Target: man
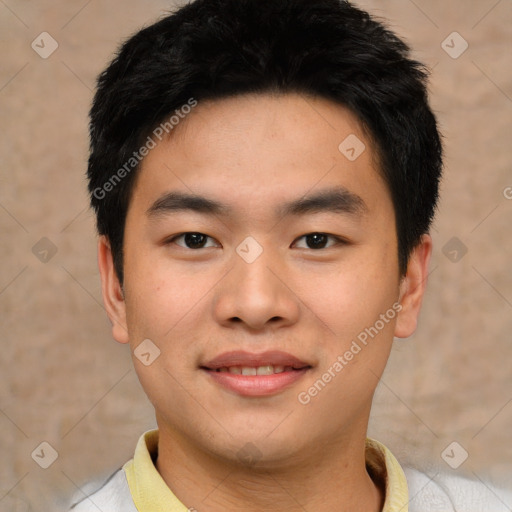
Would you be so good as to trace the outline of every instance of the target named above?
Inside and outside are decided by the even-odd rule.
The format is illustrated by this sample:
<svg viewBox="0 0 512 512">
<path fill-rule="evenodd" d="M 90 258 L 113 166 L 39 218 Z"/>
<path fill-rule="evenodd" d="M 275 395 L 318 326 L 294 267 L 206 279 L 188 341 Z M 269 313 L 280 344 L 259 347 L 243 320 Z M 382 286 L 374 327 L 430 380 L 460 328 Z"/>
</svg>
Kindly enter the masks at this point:
<svg viewBox="0 0 512 512">
<path fill-rule="evenodd" d="M 75 511 L 313 511 L 413 511 L 484 510 L 477 499 L 494 511 L 507 509 L 502 495 L 480 495 L 469 481 L 453 477 L 437 481 L 411 469 L 404 472 L 388 448 L 366 436 L 373 394 L 387 362 L 394 337 L 408 337 L 414 332 L 423 296 L 432 246 L 429 228 L 435 212 L 442 161 L 440 137 L 427 98 L 425 69 L 409 58 L 407 45 L 366 13 L 341 0 L 197 0 L 131 37 L 101 76 L 91 113 L 91 151 L 88 170 L 89 188 L 99 231 L 98 255 L 104 301 L 116 341 L 129 344 L 140 381 L 155 409 L 158 430 L 142 435 L 133 458 L 93 495 L 73 507 Z"/>
</svg>

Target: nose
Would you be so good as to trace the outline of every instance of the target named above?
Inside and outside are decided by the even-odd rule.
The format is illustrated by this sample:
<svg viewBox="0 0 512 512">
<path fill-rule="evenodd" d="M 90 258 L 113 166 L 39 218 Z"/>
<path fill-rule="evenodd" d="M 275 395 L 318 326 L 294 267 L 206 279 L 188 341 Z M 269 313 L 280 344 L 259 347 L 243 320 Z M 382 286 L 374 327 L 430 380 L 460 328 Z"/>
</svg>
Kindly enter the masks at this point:
<svg viewBox="0 0 512 512">
<path fill-rule="evenodd" d="M 234 267 L 221 282 L 216 289 L 216 295 L 214 301 L 214 313 L 217 321 L 223 325 L 232 327 L 236 324 L 242 324 L 250 330 L 257 331 L 291 325 L 298 321 L 300 301 L 294 291 L 288 273 L 281 262 L 268 250 L 264 250 L 262 254 L 254 261 L 248 263 L 236 254 L 234 256 Z"/>
</svg>

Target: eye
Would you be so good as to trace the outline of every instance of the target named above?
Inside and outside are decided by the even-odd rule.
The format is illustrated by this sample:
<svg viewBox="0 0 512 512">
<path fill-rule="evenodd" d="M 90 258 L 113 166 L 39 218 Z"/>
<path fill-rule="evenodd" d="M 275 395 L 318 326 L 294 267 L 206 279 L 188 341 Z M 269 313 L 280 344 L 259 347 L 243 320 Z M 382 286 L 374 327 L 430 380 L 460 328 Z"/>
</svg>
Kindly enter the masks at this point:
<svg viewBox="0 0 512 512">
<path fill-rule="evenodd" d="M 335 245 L 345 244 L 346 242 L 340 238 L 333 235 L 322 233 L 312 233 L 301 236 L 298 240 L 305 239 L 307 247 L 298 247 L 300 248 L 315 249 L 313 250 L 323 249 L 331 247 Z M 334 244 L 331 244 L 331 246 L 327 246 L 328 241 L 329 239 L 334 240 Z"/>
<path fill-rule="evenodd" d="M 172 243 L 176 243 L 178 246 L 190 249 L 199 249 L 211 247 L 216 247 L 215 243 L 212 245 L 206 245 L 208 239 L 213 241 L 214 239 L 202 233 L 196 232 L 188 232 L 173 237 L 166 242 L 168 244 Z M 181 240 L 182 239 L 184 243 L 178 243 L 177 240 Z"/>
</svg>

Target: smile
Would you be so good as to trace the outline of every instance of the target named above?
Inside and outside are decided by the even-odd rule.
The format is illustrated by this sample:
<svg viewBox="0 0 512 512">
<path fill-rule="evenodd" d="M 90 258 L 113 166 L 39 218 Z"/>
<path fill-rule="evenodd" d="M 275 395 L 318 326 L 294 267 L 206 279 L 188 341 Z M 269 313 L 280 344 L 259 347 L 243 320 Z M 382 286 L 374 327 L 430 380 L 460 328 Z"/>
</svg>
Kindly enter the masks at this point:
<svg viewBox="0 0 512 512">
<path fill-rule="evenodd" d="M 242 396 L 259 397 L 268 396 L 277 394 L 290 387 L 302 378 L 313 366 L 288 353 L 279 351 L 273 351 L 257 354 L 240 351 L 221 354 L 200 367 L 216 385 L 224 389 Z"/>
<path fill-rule="evenodd" d="M 294 368 L 290 366 L 285 367 L 281 365 L 266 365 L 264 366 L 253 367 L 245 366 L 244 367 L 236 366 L 218 368 L 214 371 L 219 372 L 228 372 L 232 374 L 239 374 L 247 376 L 264 375 L 270 375 L 280 373 L 287 371 L 292 371 Z"/>
</svg>

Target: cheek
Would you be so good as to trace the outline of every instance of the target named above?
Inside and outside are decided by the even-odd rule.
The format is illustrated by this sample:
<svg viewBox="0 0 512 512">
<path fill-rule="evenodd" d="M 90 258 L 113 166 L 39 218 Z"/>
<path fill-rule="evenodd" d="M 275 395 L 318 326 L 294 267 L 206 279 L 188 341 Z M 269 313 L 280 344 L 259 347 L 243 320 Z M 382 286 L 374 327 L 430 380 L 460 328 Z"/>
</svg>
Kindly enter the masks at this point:
<svg viewBox="0 0 512 512">
<path fill-rule="evenodd" d="M 178 277 L 171 278 L 171 273 L 160 265 L 155 265 L 152 260 L 146 259 L 141 256 L 133 259 L 126 266 L 126 280 L 125 284 L 128 327 L 131 335 L 143 336 L 152 339 L 161 340 L 183 314 L 182 310 L 187 307 L 187 289 Z"/>
<path fill-rule="evenodd" d="M 164 356 L 168 354 L 176 360 L 187 348 L 191 339 L 199 333 L 201 318 L 207 318 L 205 311 L 208 307 L 209 292 L 218 279 L 218 274 L 208 276 L 194 269 L 174 264 L 164 257 L 147 259 L 141 258 L 133 259 L 131 268 L 127 268 L 126 275 L 129 279 L 126 284 L 127 321 L 131 339 L 135 344 L 146 338 L 153 340 L 161 350 Z"/>
<path fill-rule="evenodd" d="M 200 283 L 165 264 L 155 264 L 154 258 L 150 264 L 142 260 L 138 262 L 132 261 L 133 265 L 126 274 L 130 278 L 126 283 L 126 292 L 127 320 L 134 366 L 142 386 L 154 406 L 160 410 L 172 405 L 173 410 L 186 410 L 186 400 L 182 403 L 181 383 L 191 390 L 190 370 L 193 363 L 190 357 L 191 347 L 195 346 L 195 338 L 199 334 L 193 330 L 197 323 L 197 315 L 201 315 L 203 304 L 200 300 L 206 293 Z M 142 341 L 147 339 L 155 344 L 159 352 L 154 362 L 147 366 L 137 359 L 135 350 Z"/>
<path fill-rule="evenodd" d="M 392 273 L 376 259 L 371 265 L 361 256 L 358 261 L 341 265 L 335 270 L 321 274 L 317 274 L 313 278 L 303 282 L 301 288 L 305 303 L 328 328 L 343 339 L 357 335 L 360 331 L 374 322 L 393 305 L 398 295 L 398 286 Z"/>
</svg>

